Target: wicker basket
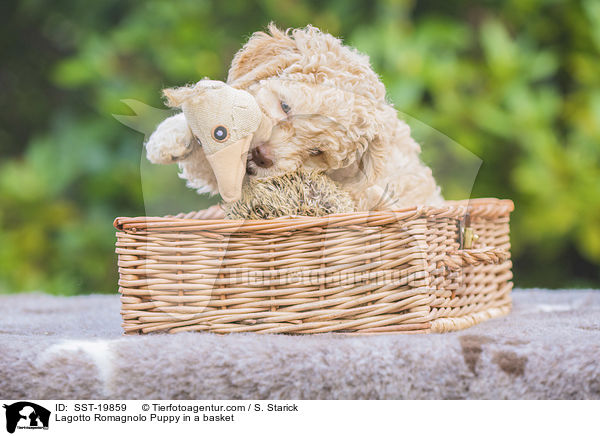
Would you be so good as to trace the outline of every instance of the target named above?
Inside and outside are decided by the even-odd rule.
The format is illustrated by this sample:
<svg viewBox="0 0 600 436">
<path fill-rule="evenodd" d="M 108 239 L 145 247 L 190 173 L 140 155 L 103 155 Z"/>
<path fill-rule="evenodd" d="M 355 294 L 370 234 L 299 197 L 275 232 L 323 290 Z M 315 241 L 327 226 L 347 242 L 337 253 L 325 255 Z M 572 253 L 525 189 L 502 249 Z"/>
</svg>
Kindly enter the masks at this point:
<svg viewBox="0 0 600 436">
<path fill-rule="evenodd" d="M 116 218 L 115 222 L 122 308 L 125 334 L 157 332 L 203 331 L 212 332 L 307 333 L 340 332 L 344 333 L 441 332 L 466 328 L 486 319 L 507 314 L 511 306 L 511 270 L 509 232 L 509 216 L 514 204 L 508 200 L 479 199 L 462 202 L 449 202 L 443 207 L 415 207 L 399 211 L 339 214 L 326 217 L 288 217 L 269 220 L 245 221 L 213 219 L 207 211 L 169 217 Z"/>
</svg>

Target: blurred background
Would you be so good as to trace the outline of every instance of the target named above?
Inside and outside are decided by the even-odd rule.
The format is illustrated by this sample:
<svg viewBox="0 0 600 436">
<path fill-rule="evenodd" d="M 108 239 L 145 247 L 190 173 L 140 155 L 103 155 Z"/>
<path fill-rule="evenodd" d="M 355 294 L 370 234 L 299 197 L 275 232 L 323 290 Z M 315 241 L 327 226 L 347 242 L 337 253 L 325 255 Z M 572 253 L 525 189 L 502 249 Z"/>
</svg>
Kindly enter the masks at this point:
<svg viewBox="0 0 600 436">
<path fill-rule="evenodd" d="M 447 137 L 483 160 L 471 196 L 512 198 L 516 205 L 511 225 L 516 287 L 600 287 L 600 2 L 596 0 L 514 0 L 504 1 L 240 0 L 145 1 L 113 0 L 86 2 L 75 0 L 8 0 L 1 4 L 0 133 L 0 294 L 36 290 L 57 294 L 114 293 L 118 289 L 113 221 L 116 216 L 138 216 L 147 213 L 142 192 L 143 168 L 140 164 L 144 135 L 118 122 L 112 114 L 133 115 L 132 109 L 121 101 L 130 98 L 161 109 L 160 89 L 196 81 L 205 76 L 224 81 L 231 58 L 253 31 L 264 29 L 271 19 L 283 28 L 314 24 L 368 54 L 388 89 L 389 98 L 406 119 L 435 132 L 422 140 L 426 160 L 436 160 L 435 138 Z M 147 203 L 152 203 L 153 187 L 184 186 L 171 165 L 168 176 L 152 178 L 143 185 Z M 182 194 L 189 209 L 201 208 L 216 201 L 189 191 Z M 445 194 L 454 199 L 470 194 L 452 186 Z M 145 119 L 159 118 L 169 114 L 152 110 Z"/>
</svg>

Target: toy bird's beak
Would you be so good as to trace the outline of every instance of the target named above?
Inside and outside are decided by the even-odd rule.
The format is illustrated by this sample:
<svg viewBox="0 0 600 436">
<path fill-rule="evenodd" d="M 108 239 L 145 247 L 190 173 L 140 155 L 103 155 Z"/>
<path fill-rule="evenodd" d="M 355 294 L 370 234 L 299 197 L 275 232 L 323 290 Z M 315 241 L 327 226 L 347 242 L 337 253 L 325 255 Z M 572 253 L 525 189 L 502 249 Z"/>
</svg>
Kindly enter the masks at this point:
<svg viewBox="0 0 600 436">
<path fill-rule="evenodd" d="M 252 134 L 241 139 L 210 155 L 206 156 L 208 161 L 212 168 L 217 180 L 219 192 L 224 201 L 229 203 L 241 199 L 242 184 L 246 169 L 247 155 L 252 138 Z"/>
</svg>

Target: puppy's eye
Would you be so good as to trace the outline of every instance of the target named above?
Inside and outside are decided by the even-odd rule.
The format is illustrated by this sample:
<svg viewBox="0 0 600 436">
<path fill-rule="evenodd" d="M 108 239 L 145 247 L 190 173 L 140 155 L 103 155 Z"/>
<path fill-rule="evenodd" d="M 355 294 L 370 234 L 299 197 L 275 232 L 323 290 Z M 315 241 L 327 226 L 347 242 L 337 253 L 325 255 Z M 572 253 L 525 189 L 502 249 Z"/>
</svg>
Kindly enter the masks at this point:
<svg viewBox="0 0 600 436">
<path fill-rule="evenodd" d="M 223 142 L 227 139 L 229 134 L 225 126 L 220 125 L 215 127 L 212 131 L 212 138 L 218 142 Z"/>
<path fill-rule="evenodd" d="M 289 105 L 283 101 L 281 101 L 280 106 L 281 104 L 281 109 L 282 109 L 284 113 L 288 114 L 289 113 L 291 109 Z"/>
<path fill-rule="evenodd" d="M 319 155 L 323 153 L 323 151 L 318 149 L 311 149 L 309 152 L 309 153 L 311 156 L 315 156 Z"/>
</svg>

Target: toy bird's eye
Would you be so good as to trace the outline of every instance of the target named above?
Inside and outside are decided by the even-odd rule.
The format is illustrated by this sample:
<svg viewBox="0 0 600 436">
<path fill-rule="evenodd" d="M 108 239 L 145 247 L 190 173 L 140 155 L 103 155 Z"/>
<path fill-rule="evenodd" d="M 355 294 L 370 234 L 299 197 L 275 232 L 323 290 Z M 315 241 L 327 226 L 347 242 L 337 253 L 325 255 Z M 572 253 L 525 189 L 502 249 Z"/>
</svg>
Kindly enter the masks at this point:
<svg viewBox="0 0 600 436">
<path fill-rule="evenodd" d="M 282 101 L 281 100 L 280 106 L 281 104 L 281 109 L 282 109 L 284 113 L 288 114 L 289 113 L 291 109 L 289 105 L 286 103 Z"/>
<path fill-rule="evenodd" d="M 220 125 L 215 127 L 212 131 L 212 138 L 218 142 L 223 142 L 227 139 L 229 135 L 227 130 L 225 126 Z"/>
</svg>

